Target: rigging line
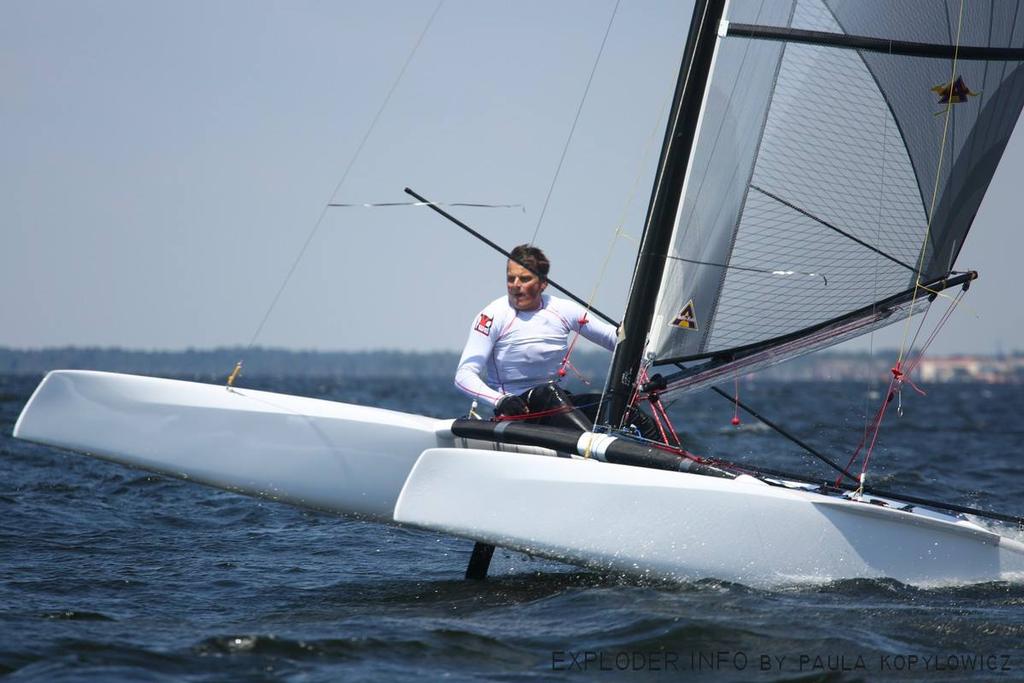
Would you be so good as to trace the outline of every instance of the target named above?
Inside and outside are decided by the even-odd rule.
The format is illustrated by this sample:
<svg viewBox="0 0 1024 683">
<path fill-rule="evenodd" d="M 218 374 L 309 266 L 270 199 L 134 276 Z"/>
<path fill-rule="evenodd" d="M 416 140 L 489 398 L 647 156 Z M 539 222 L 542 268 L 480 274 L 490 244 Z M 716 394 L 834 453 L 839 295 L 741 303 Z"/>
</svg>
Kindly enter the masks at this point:
<svg viewBox="0 0 1024 683">
<path fill-rule="evenodd" d="M 644 168 L 654 146 L 658 131 L 662 129 L 661 122 L 665 116 L 671 101 L 671 93 L 667 93 L 663 100 L 653 126 L 645 144 L 633 183 L 617 222 L 615 230 L 602 265 L 588 301 L 587 310 L 589 311 L 591 303 L 596 299 L 598 289 L 604 279 L 607 267 L 613 254 L 616 243 L 621 236 L 638 244 L 637 240 L 626 233 L 622 228 L 639 188 L 640 181 L 644 174 Z M 597 427 L 596 417 L 601 414 L 605 395 L 602 391 L 595 414 L 594 428 Z"/>
<path fill-rule="evenodd" d="M 805 442 L 770 420 L 748 405 L 715 386 L 710 386 L 711 390 L 731 403 L 737 405 L 749 414 L 776 432 L 843 475 L 856 482 L 856 478 L 832 460 Z"/>
<path fill-rule="evenodd" d="M 811 455 L 817 458 L 841 474 L 847 477 L 856 483 L 857 479 L 832 460 L 784 428 L 763 415 L 752 407 L 725 392 L 712 384 L 709 388 L 715 393 L 732 404 L 737 405 L 747 413 L 780 435 L 789 440 Z M 676 367 L 684 371 L 688 369 L 680 363 L 673 363 Z"/>
<path fill-rule="evenodd" d="M 951 301 L 946 311 L 941 318 L 920 349 L 916 358 L 910 360 L 906 367 L 906 374 L 908 375 L 914 372 L 923 359 L 926 352 L 938 334 L 941 329 L 948 321 L 954 311 L 963 299 L 966 293 L 962 288 Z"/>
<path fill-rule="evenodd" d="M 368 203 L 330 203 L 326 206 L 334 208 L 348 208 L 352 207 L 361 208 L 395 207 L 414 206 L 414 207 L 435 205 L 440 206 L 452 206 L 478 208 L 520 208 L 525 212 L 525 204 L 496 204 L 480 203 L 458 202 L 416 202 L 390 202 Z"/>
<path fill-rule="evenodd" d="M 680 257 L 667 255 L 663 255 L 662 258 L 684 262 L 699 265 L 703 265 L 722 268 L 726 269 L 760 273 L 783 276 L 794 275 L 799 275 L 820 278 L 824 281 L 824 285 L 828 287 L 828 282 L 827 277 L 823 274 L 819 273 L 799 271 L 793 270 L 767 269 L 708 262 Z"/>
<path fill-rule="evenodd" d="M 934 295 L 938 298 L 950 299 L 951 300 L 960 295 L 958 294 L 952 296 L 948 294 L 943 290 L 937 290 L 930 287 L 925 284 L 921 284 L 919 288 Z M 949 274 L 956 274 L 958 271 L 949 270 Z"/>
<path fill-rule="evenodd" d="M 507 258 L 513 260 L 510 253 L 463 222 L 442 209 L 435 203 L 431 202 L 408 187 L 404 191 L 420 201 L 433 210 Z M 582 306 L 588 306 L 587 302 L 553 280 L 547 277 L 548 284 L 564 294 Z M 617 327 L 619 323 L 595 307 L 589 305 L 589 310 L 611 324 Z M 536 275 L 540 275 L 526 264 L 518 262 L 525 268 Z"/>
<path fill-rule="evenodd" d="M 916 331 L 910 342 L 909 348 L 912 353 L 920 335 L 924 328 L 928 315 L 931 310 L 931 306 L 929 305 L 922 315 Z M 960 291 L 961 295 L 963 290 Z"/>
<path fill-rule="evenodd" d="M 879 489 L 869 486 L 863 486 L 862 493 L 936 509 L 974 515 L 1016 524 L 1024 528 L 1024 517 L 992 512 L 970 507 Z M 834 489 L 850 492 L 854 491 L 853 487 L 842 485 L 837 486 L 833 484 L 812 479 L 803 475 L 765 468 L 756 468 L 756 472 L 763 475 L 820 486 L 827 490 Z M 734 469 L 741 469 L 738 465 L 717 459 L 716 464 L 722 467 L 727 467 L 732 465 Z"/>
<path fill-rule="evenodd" d="M 499 246 L 441 208 L 435 202 L 431 202 L 411 189 L 405 187 L 405 192 L 495 250 L 511 260 L 510 254 Z M 842 468 L 804 442 L 742 402 L 739 402 L 740 407 L 756 419 L 816 457 L 842 472 Z M 549 279 L 549 284 L 578 303 L 585 306 L 590 306 L 573 293 L 555 282 Z M 592 306 L 588 309 L 610 324 L 618 327 L 620 323 Z M 723 392 L 716 387 L 710 387 L 732 403 L 733 398 Z M 682 364 L 676 363 L 677 367 L 682 370 L 687 370 Z M 525 264 L 520 264 L 528 268 Z"/>
<path fill-rule="evenodd" d="M 834 225 L 822 219 L 776 195 L 752 183 L 749 187 L 776 201 L 798 212 L 803 215 L 872 251 L 916 274 L 918 270 L 912 266 L 890 255 L 878 248 L 862 240 Z"/>
<path fill-rule="evenodd" d="M 583 94 L 578 106 L 569 134 L 563 147 L 559 161 L 536 225 L 530 244 L 534 245 L 561 169 L 588 94 L 616 14 L 621 0 L 617 0 L 612 12 Z"/>
<path fill-rule="evenodd" d="M 909 288 L 884 299 L 839 316 L 785 334 L 740 346 L 710 350 L 698 354 L 658 359 L 657 365 L 662 365 L 700 360 L 710 362 L 707 367 L 696 368 L 671 376 L 672 386 L 679 386 L 676 382 L 686 376 L 705 373 L 710 369 L 720 370 L 734 362 L 748 359 L 752 356 L 785 346 L 790 348 L 805 338 L 811 339 L 812 349 L 823 340 L 823 336 L 844 335 L 870 324 L 880 323 L 896 312 L 901 316 L 914 290 Z M 930 282 L 932 286 L 956 287 L 977 278 L 977 272 L 970 271 L 951 278 L 942 277 Z M 872 312 L 877 310 L 881 312 L 875 317 Z"/>
<path fill-rule="evenodd" d="M 919 286 L 930 237 L 930 233 L 938 194 L 940 181 L 953 106 L 954 98 L 950 96 L 946 104 L 945 118 L 936 169 L 932 195 L 923 242 L 920 250 L 915 280 L 915 296 Z M 950 84 L 954 84 L 957 69 L 963 18 L 964 0 L 961 0 L 958 18 L 957 31 L 952 60 Z M 906 352 L 906 345 L 910 321 L 916 299 L 911 299 L 911 304 L 904 328 L 903 337 L 897 361 L 897 368 L 902 361 Z"/>
<path fill-rule="evenodd" d="M 570 362 L 570 357 L 577 341 L 582 332 L 582 325 L 585 324 L 588 315 L 592 309 L 594 300 L 596 297 L 597 291 L 603 279 L 608 265 L 612 256 L 617 238 L 620 231 L 617 226 L 608 247 L 605 258 L 600 269 L 589 298 L 584 306 L 584 313 L 580 320 L 580 328 L 575 331 L 573 339 L 569 346 L 567 351 L 563 358 L 561 366 L 558 373 L 563 376 L 565 366 L 573 367 Z M 600 409 L 600 401 L 598 407 L 598 412 Z M 577 371 L 577 375 L 581 374 Z M 588 385 L 590 384 L 584 380 Z"/>
<path fill-rule="evenodd" d="M 861 485 L 857 492 L 863 492 L 863 485 L 866 480 L 867 471 L 879 436 L 886 412 L 894 396 L 898 397 L 898 404 L 897 411 L 902 413 L 902 400 L 901 396 L 902 386 L 904 379 L 903 375 L 893 374 L 888 395 L 888 400 L 885 400 L 878 414 L 871 440 L 864 454 L 859 479 Z"/>
<path fill-rule="evenodd" d="M 672 109 L 658 165 L 626 307 L 624 333 L 614 351 L 604 390 L 606 396 L 598 421 L 613 427 L 620 427 L 647 345 L 647 332 L 655 315 L 660 283 L 665 273 L 665 262 L 653 256 L 667 250 L 672 238 L 673 222 L 682 205 L 693 161 L 693 151 L 706 110 L 711 74 L 721 43 L 716 35 L 728 0 L 697 0 L 694 4 L 685 48 L 674 91 Z"/>
<path fill-rule="evenodd" d="M 885 399 L 868 431 L 872 432 L 870 442 L 864 454 L 860 476 L 862 488 L 869 464 L 879 435 L 886 410 L 894 397 L 898 398 L 898 413 L 902 416 L 902 385 L 907 382 L 914 390 L 923 395 L 923 391 L 918 388 L 910 378 L 910 374 L 914 371 L 932 342 L 962 298 L 965 290 L 961 289 L 935 327 L 920 351 L 916 359 L 911 359 L 904 368 L 899 361 L 892 370 L 889 387 Z M 847 469 L 853 464 L 866 442 L 868 433 L 866 432 L 847 465 Z M 930 306 L 925 312 L 911 345 L 912 349 L 924 325 L 924 320 L 930 310 Z"/>
<path fill-rule="evenodd" d="M 875 243 L 881 243 L 882 232 L 881 226 L 886 183 L 885 177 L 888 145 L 888 123 L 890 111 L 887 106 L 879 108 L 883 122 L 883 131 L 881 149 L 881 170 L 879 177 L 875 232 Z M 878 301 L 878 283 L 880 267 L 880 262 L 876 258 L 873 262 L 872 277 L 872 301 Z M 868 417 L 870 408 L 870 392 L 865 392 L 863 401 L 864 437 L 865 439 L 869 429 Z M 869 335 L 869 359 L 874 359 L 874 343 L 877 329 L 872 328 Z M 878 379 L 869 380 L 869 388 L 877 385 Z M 871 315 L 877 315 L 876 311 L 873 307 Z M 891 14 L 886 18 L 892 20 Z M 891 49 L 888 56 L 892 56 Z"/>
<path fill-rule="evenodd" d="M 342 176 L 331 193 L 329 200 L 336 195 L 344 183 L 392 97 L 420 46 L 426 34 L 444 3 L 444 0 L 439 0 L 402 66 L 345 169 Z M 325 204 L 300 250 L 246 348 L 246 353 L 251 350 L 303 257 L 324 219 L 330 206 Z"/>
<path fill-rule="evenodd" d="M 591 302 L 596 298 L 598 289 L 603 281 L 606 270 L 612 256 L 616 241 L 621 237 L 637 241 L 622 230 L 629 210 L 632 205 L 637 193 L 640 181 L 644 174 L 644 168 L 654 145 L 657 132 L 661 129 L 660 124 L 671 101 L 671 96 L 667 95 L 663 100 L 659 113 L 655 120 L 655 124 L 647 139 L 630 192 L 620 214 L 603 263 L 588 300 L 587 308 L 589 312 Z"/>
<path fill-rule="evenodd" d="M 499 246 L 441 208 L 436 202 L 431 202 L 410 188 L 405 188 L 405 192 L 495 250 L 511 260 L 511 255 Z M 838 468 L 834 463 L 811 447 L 779 426 L 744 404 L 740 402 L 740 407 L 767 426 L 798 445 L 809 453 L 823 460 L 833 467 Z M 590 310 L 610 324 L 618 327 L 620 323 L 584 301 L 572 292 L 550 279 L 549 284 L 581 305 L 588 306 Z M 726 394 L 722 394 L 728 401 L 734 400 Z M 676 364 L 682 370 L 687 369 L 677 362 Z M 717 392 L 723 393 L 715 387 L 711 388 Z M 520 264 L 525 267 L 530 268 L 525 264 Z"/>
</svg>

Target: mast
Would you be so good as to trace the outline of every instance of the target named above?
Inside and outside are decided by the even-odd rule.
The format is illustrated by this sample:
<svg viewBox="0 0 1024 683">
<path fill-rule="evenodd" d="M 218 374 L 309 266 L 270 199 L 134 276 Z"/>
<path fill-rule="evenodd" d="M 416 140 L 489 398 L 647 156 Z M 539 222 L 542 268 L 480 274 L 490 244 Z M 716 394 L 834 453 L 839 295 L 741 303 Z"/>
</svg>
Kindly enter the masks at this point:
<svg viewBox="0 0 1024 683">
<path fill-rule="evenodd" d="M 644 231 L 622 327 L 623 338 L 615 350 L 597 423 L 616 427 L 620 426 L 632 392 L 646 342 L 647 333 L 655 311 L 655 305 L 682 193 L 685 178 L 696 136 L 699 117 L 716 44 L 716 36 L 727 0 L 696 0 L 675 92 L 671 113 L 647 216 Z"/>
</svg>

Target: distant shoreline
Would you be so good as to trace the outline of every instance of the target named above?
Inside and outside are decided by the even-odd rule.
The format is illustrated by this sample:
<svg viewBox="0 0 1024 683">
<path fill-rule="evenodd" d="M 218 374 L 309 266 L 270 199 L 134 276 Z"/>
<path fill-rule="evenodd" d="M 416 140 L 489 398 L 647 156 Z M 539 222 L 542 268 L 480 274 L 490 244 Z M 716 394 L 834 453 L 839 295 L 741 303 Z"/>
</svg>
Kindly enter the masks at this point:
<svg viewBox="0 0 1024 683">
<path fill-rule="evenodd" d="M 11 374 L 40 374 L 55 369 L 86 369 L 158 375 L 227 376 L 239 360 L 244 361 L 244 373 L 252 375 L 328 376 L 341 375 L 356 377 L 390 376 L 405 377 L 451 376 L 460 356 L 455 352 L 343 351 L 331 352 L 235 347 L 173 351 L 150 351 L 116 348 L 70 346 L 29 350 L 0 347 L 0 372 Z"/>
<path fill-rule="evenodd" d="M 19 349 L 0 347 L 0 373 L 12 375 L 39 375 L 55 369 L 87 369 L 151 375 L 217 379 L 226 378 L 238 360 L 244 360 L 244 373 L 248 376 L 348 377 L 353 378 L 389 377 L 414 379 L 452 378 L 460 354 L 453 351 L 412 352 L 389 350 L 357 351 L 320 351 L 233 347 L 172 351 L 68 346 L 42 349 Z M 758 373 L 751 378 L 755 381 L 887 381 L 897 352 L 893 350 L 877 350 L 873 353 L 832 351 L 801 357 Z M 933 382 L 978 381 L 992 383 L 1024 383 L 1024 352 L 1000 356 L 964 354 L 944 357 L 926 357 L 915 376 Z M 611 355 L 603 351 L 585 350 L 574 353 L 573 364 L 588 378 L 604 378 Z"/>
</svg>

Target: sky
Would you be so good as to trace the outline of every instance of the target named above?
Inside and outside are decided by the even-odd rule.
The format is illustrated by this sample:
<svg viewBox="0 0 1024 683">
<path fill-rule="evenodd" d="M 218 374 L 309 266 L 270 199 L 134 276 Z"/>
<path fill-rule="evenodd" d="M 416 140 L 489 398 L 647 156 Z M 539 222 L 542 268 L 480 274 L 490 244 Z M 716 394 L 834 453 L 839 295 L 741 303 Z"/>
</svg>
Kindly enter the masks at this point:
<svg viewBox="0 0 1024 683">
<path fill-rule="evenodd" d="M 325 350 L 458 350 L 476 311 L 504 292 L 504 259 L 424 207 L 324 209 L 327 203 L 403 202 L 407 186 L 435 201 L 520 205 L 512 208 L 451 208 L 453 213 L 505 248 L 534 239 L 553 260 L 552 277 L 615 316 L 620 317 L 663 133 L 666 102 L 673 88 L 689 20 L 690 2 L 648 0 L 623 1 L 617 12 L 552 191 L 552 184 L 614 7 L 614 0 L 488 2 L 445 0 L 423 33 L 438 4 L 432 1 L 267 1 L 5 0 L 0 12 L 0 347 L 33 348 L 72 345 L 166 350 L 249 345 Z M 982 276 L 932 348 L 937 353 L 1024 350 L 1024 309 L 1013 287 L 1024 240 L 1017 197 L 1024 173 L 1024 133 L 1017 127 L 957 265 L 979 270 Z M 854 349 L 898 344 L 900 330 L 858 341 Z M 423 36 L 403 74 L 403 63 Z"/>
</svg>

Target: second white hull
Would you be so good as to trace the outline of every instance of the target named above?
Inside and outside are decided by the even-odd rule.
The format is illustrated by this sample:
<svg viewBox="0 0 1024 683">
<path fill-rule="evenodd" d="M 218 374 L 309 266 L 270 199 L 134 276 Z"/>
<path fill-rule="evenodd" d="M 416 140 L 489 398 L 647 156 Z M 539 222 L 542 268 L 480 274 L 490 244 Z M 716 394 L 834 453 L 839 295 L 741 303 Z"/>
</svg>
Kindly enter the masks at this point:
<svg viewBox="0 0 1024 683">
<path fill-rule="evenodd" d="M 425 449 L 453 444 L 447 421 L 387 410 L 245 389 L 229 390 L 222 386 L 112 373 L 84 371 L 55 371 L 47 375 L 32 397 L 15 426 L 14 436 L 221 488 L 313 508 L 391 523 L 395 501 L 413 464 Z"/>
<path fill-rule="evenodd" d="M 692 580 L 710 577 L 761 586 L 855 578 L 893 578 L 909 584 L 922 585 L 1024 579 L 1024 546 L 962 519 L 918 508 L 913 514 L 892 506 L 773 485 L 749 476 L 728 479 L 573 459 L 443 448 L 425 452 L 410 475 L 396 508 L 397 521 L 572 563 L 669 580 Z"/>
</svg>

